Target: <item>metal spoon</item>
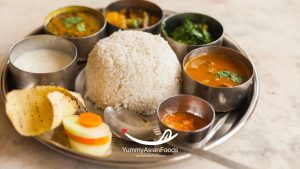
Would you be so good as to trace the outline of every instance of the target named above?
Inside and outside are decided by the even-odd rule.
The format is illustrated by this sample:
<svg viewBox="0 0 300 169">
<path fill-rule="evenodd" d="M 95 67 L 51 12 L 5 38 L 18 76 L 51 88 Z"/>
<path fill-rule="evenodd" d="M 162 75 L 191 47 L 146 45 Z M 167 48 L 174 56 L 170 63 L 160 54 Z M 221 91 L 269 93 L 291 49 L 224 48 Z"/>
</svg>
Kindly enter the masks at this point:
<svg viewBox="0 0 300 169">
<path fill-rule="evenodd" d="M 127 133 L 136 138 L 143 140 L 150 140 L 154 138 L 154 135 L 151 124 L 147 119 L 140 115 L 134 112 L 129 111 L 123 108 L 115 108 L 108 106 L 104 111 L 104 117 L 105 121 L 109 126 L 113 134 L 119 138 L 130 141 L 126 136 L 121 133 L 122 130 L 125 129 L 127 130 Z"/>
</svg>

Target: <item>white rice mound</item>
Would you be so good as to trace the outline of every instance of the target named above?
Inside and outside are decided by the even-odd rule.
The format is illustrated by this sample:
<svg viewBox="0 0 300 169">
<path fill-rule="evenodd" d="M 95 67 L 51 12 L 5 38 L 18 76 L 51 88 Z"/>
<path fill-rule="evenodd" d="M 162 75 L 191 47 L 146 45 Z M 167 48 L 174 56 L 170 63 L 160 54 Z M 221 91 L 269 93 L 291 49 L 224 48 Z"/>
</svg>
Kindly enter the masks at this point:
<svg viewBox="0 0 300 169">
<path fill-rule="evenodd" d="M 119 31 L 114 33 L 110 36 L 99 41 L 95 46 L 89 55 L 86 70 L 86 94 L 88 98 L 95 102 L 96 106 L 103 109 L 108 106 L 123 107 L 129 110 L 145 114 L 150 114 L 154 113 L 160 102 L 171 96 L 179 94 L 181 86 L 181 67 L 176 55 L 165 40 L 160 36 L 138 31 L 125 30 L 127 31 Z"/>
</svg>

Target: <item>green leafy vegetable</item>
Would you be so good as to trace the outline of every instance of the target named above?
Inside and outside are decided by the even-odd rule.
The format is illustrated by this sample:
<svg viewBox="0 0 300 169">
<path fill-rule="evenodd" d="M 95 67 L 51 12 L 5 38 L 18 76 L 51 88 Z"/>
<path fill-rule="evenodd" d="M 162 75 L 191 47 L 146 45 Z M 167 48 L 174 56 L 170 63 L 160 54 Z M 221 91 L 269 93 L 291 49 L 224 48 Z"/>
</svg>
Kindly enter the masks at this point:
<svg viewBox="0 0 300 169">
<path fill-rule="evenodd" d="M 67 24 L 74 25 L 78 24 L 82 22 L 82 18 L 78 16 L 71 16 L 66 18 L 62 21 Z"/>
<path fill-rule="evenodd" d="M 139 20 L 140 19 L 132 19 L 131 22 L 131 26 L 134 28 L 139 28 L 141 23 Z"/>
<path fill-rule="evenodd" d="M 232 81 L 236 83 L 242 83 L 243 81 L 242 77 L 237 75 L 237 74 L 234 73 L 229 71 L 221 71 L 217 72 L 216 76 L 220 78 L 228 78 Z"/>
<path fill-rule="evenodd" d="M 85 25 L 83 22 L 81 23 L 80 23 L 76 25 L 76 29 L 80 32 L 82 32 L 86 30 Z"/>
<path fill-rule="evenodd" d="M 208 31 L 208 25 L 203 22 L 204 23 L 200 23 L 196 24 L 189 20 L 190 19 L 185 19 L 182 25 L 176 28 L 175 29 L 174 31 L 170 33 L 170 37 L 174 38 L 176 41 L 187 44 L 192 45 L 204 44 L 212 42 L 212 39 L 210 34 Z"/>
</svg>

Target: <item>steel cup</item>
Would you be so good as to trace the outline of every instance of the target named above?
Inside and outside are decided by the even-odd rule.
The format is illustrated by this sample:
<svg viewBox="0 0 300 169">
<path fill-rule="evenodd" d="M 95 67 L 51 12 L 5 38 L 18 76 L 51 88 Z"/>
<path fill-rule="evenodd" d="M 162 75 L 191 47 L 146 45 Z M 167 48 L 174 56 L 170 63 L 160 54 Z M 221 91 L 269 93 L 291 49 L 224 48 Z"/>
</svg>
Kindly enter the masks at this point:
<svg viewBox="0 0 300 169">
<path fill-rule="evenodd" d="M 183 63 L 183 80 L 184 78 L 183 87 L 183 93 L 190 94 L 198 96 L 209 102 L 213 107 L 216 112 L 226 112 L 238 108 L 244 100 L 248 94 L 250 90 L 251 86 L 253 82 L 254 71 L 253 70 L 253 66 L 251 62 L 248 58 L 237 51 L 229 48 L 213 46 L 209 46 L 205 47 L 201 47 L 193 50 L 185 56 Z M 214 87 L 203 84 L 192 79 L 186 72 L 185 66 L 192 58 L 201 56 L 206 54 L 220 54 L 224 55 L 229 56 L 242 64 L 244 64 L 250 73 L 250 77 L 243 83 L 239 85 L 232 87 Z"/>
<path fill-rule="evenodd" d="M 167 40 L 169 44 L 176 54 L 181 64 L 183 60 L 185 55 L 190 51 L 196 48 L 204 46 L 221 46 L 223 41 L 223 37 L 224 31 L 223 27 L 220 22 L 213 18 L 209 16 L 203 14 L 197 13 L 179 13 L 170 16 L 164 19 L 162 23 L 161 30 L 163 37 Z M 179 26 L 183 23 L 185 19 L 188 19 L 196 23 L 204 21 L 208 26 L 208 30 L 211 34 L 213 40 L 211 43 L 195 45 L 190 45 L 178 42 L 169 36 L 169 33 Z"/>
<path fill-rule="evenodd" d="M 167 129 L 170 129 L 174 134 L 177 133 L 176 141 L 186 143 L 196 143 L 202 140 L 206 135 L 212 126 L 213 123 L 215 118 L 215 112 L 211 105 L 209 103 L 202 99 L 195 96 L 189 95 L 177 95 L 167 99 L 160 104 L 157 110 L 157 115 L 160 127 L 163 131 Z M 172 113 L 176 113 L 177 112 L 188 112 L 193 113 L 193 114 L 202 118 L 208 122 L 209 122 L 207 125 L 202 128 L 192 131 L 180 131 L 170 127 L 166 124 L 165 125 L 162 119 L 168 114 Z"/>
<path fill-rule="evenodd" d="M 157 16 L 159 19 L 159 21 L 153 25 L 151 25 L 145 28 L 137 29 L 132 29 L 135 30 L 143 31 L 155 34 L 158 34 L 160 31 L 161 22 L 162 22 L 164 16 L 163 11 L 159 6 L 151 2 L 142 0 L 118 0 L 120 1 L 116 1 L 110 4 L 104 9 L 103 14 L 105 16 L 107 12 L 112 11 L 119 11 L 124 8 L 129 9 L 133 8 L 134 9 L 142 9 L 148 12 L 153 15 Z M 125 30 L 123 29 L 113 25 L 108 22 L 107 23 L 107 30 L 108 34 L 110 34 L 116 31 L 121 30 Z"/>
<path fill-rule="evenodd" d="M 53 17 L 66 12 L 79 11 L 85 11 L 90 12 L 95 15 L 99 21 L 102 25 L 101 29 L 99 30 L 95 33 L 91 35 L 83 37 L 72 37 L 62 36 L 65 38 L 73 42 L 77 48 L 78 52 L 78 61 L 85 61 L 88 59 L 88 55 L 89 53 L 97 42 L 106 35 L 106 21 L 105 17 L 101 14 L 101 12 L 94 9 L 82 6 L 68 6 L 66 7 L 60 8 L 49 13 L 46 17 L 44 23 L 44 30 L 48 33 L 54 35 L 51 31 L 48 30 L 47 25 Z"/>
<path fill-rule="evenodd" d="M 12 78 L 17 88 L 21 89 L 24 88 L 29 88 L 38 85 L 56 85 L 64 87 L 69 89 L 73 89 L 77 70 L 77 49 L 73 43 L 63 38 L 55 36 L 49 35 L 34 35 L 36 36 L 31 36 L 24 39 L 18 42 L 10 49 L 9 54 L 9 69 L 11 72 L 13 77 Z M 25 52 L 35 50 L 37 49 L 49 49 L 58 50 L 69 54 L 73 58 L 71 62 L 65 67 L 61 69 L 54 72 L 44 73 L 36 73 L 25 71 L 21 69 L 14 65 L 14 61 L 19 57 Z M 39 62 L 38 60 L 35 62 Z"/>
</svg>

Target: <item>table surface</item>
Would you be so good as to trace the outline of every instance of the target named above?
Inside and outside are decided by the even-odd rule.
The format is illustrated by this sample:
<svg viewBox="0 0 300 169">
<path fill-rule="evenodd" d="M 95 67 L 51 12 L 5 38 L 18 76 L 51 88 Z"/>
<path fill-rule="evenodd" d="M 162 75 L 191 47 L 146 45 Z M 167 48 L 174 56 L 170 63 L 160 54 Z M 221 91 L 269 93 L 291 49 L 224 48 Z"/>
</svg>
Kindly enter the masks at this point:
<svg viewBox="0 0 300 169">
<path fill-rule="evenodd" d="M 248 123 L 235 135 L 225 143 L 214 148 L 210 151 L 253 168 L 300 168 L 300 84 L 300 35 L 299 31 L 300 25 L 300 1 L 294 0 L 253 0 L 249 1 L 229 0 L 191 0 L 187 1 L 163 0 L 165 1 L 155 0 L 162 8 L 173 11 L 184 12 L 190 11 L 203 13 L 213 16 L 223 23 L 226 32 L 238 42 L 252 58 L 257 69 L 260 79 L 261 91 L 259 102 L 253 115 Z M 5 115 L 3 103 L 1 101 L 0 124 L 0 168 L 8 169 L 12 168 L 17 169 L 62 168 L 66 169 L 77 168 L 101 168 L 96 165 L 76 160 L 59 154 L 43 146 L 31 138 L 21 137 L 13 128 Z M 0 0 L 0 33 L 1 37 L 0 44 L 0 55 L 1 67 L 5 62 L 9 47 L 14 43 L 42 24 L 47 13 L 57 8 L 72 4 L 83 5 L 97 8 L 104 7 L 112 1 L 106 0 L 61 0 L 57 1 L 49 0 L 38 1 L 32 0 Z M 163 169 L 186 168 L 188 164 L 189 169 L 204 168 L 226 168 L 225 166 L 199 157 L 193 157 L 177 164 L 161 167 Z"/>
</svg>

